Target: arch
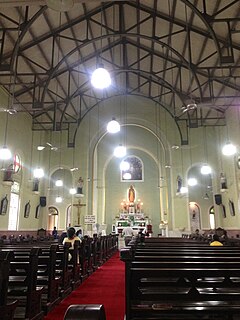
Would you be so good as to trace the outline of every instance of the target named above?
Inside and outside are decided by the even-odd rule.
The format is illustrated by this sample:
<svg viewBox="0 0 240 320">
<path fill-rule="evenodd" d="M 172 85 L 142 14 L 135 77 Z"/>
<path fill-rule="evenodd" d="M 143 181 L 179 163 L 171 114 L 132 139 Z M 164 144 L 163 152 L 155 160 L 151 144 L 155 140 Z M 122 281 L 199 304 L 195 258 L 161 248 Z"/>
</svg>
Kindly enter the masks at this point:
<svg viewBox="0 0 240 320">
<path fill-rule="evenodd" d="M 47 221 L 48 230 L 53 230 L 54 226 L 55 227 L 58 229 L 59 212 L 59 211 L 57 207 L 53 206 L 53 205 L 48 207 L 48 223 Z"/>
</svg>

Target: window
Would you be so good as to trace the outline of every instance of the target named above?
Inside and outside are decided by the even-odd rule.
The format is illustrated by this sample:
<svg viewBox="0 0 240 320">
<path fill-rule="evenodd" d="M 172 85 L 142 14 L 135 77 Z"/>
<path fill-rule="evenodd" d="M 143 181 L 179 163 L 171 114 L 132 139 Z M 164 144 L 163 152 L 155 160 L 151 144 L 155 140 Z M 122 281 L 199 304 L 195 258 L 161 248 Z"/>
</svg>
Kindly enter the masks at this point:
<svg viewBox="0 0 240 320">
<path fill-rule="evenodd" d="M 209 211 L 209 217 L 210 229 L 213 229 L 211 230 L 215 229 L 215 215 L 214 206 L 212 206 Z"/>
<path fill-rule="evenodd" d="M 9 213 L 8 230 L 17 230 L 18 223 L 19 207 L 19 183 L 15 182 L 14 182 L 11 188 L 10 201 Z"/>
<path fill-rule="evenodd" d="M 14 173 L 18 173 L 21 168 L 21 160 L 19 155 L 17 154 L 14 155 L 13 166 L 13 171 Z"/>
<path fill-rule="evenodd" d="M 123 168 L 121 171 L 121 181 L 143 181 L 143 165 L 142 161 L 138 158 L 134 156 L 128 156 L 122 161 L 129 164 L 129 168 L 124 170 Z"/>
</svg>

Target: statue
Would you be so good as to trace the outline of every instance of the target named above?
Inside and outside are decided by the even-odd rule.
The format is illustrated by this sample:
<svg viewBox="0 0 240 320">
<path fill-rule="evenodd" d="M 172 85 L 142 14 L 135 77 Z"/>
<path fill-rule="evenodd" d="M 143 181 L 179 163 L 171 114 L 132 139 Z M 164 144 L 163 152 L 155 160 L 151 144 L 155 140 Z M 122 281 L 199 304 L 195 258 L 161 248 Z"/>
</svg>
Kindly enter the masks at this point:
<svg viewBox="0 0 240 320">
<path fill-rule="evenodd" d="M 131 185 L 128 191 L 128 199 L 130 203 L 134 203 L 135 199 L 135 191 L 133 185 Z"/>
<path fill-rule="evenodd" d="M 37 178 L 34 178 L 33 181 L 33 186 L 32 191 L 37 192 L 39 191 L 39 181 L 41 181 Z"/>
<path fill-rule="evenodd" d="M 77 184 L 77 194 L 83 194 L 83 187 L 84 181 L 82 177 L 80 177 Z"/>
<path fill-rule="evenodd" d="M 224 173 L 222 173 L 221 172 L 220 177 L 221 190 L 226 190 L 227 188 L 227 181 L 226 177 Z"/>
<path fill-rule="evenodd" d="M 181 192 L 182 184 L 182 179 L 180 175 L 178 175 L 177 178 L 177 193 L 180 193 Z"/>
</svg>

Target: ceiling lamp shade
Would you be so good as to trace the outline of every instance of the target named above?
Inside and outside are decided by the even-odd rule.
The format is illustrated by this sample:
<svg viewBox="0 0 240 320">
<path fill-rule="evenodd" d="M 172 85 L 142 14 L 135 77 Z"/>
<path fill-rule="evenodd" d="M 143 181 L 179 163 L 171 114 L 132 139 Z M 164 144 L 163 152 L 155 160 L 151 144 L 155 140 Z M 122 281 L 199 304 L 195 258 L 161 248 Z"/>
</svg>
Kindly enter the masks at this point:
<svg viewBox="0 0 240 320">
<path fill-rule="evenodd" d="M 57 204 L 58 203 L 62 203 L 62 197 L 58 196 L 57 196 L 55 200 Z"/>
<path fill-rule="evenodd" d="M 76 194 L 77 192 L 76 188 L 70 188 L 69 193 L 72 195 Z"/>
<path fill-rule="evenodd" d="M 58 187 L 62 187 L 63 185 L 63 181 L 61 179 L 57 179 L 59 180 L 56 180 L 55 185 Z"/>
<path fill-rule="evenodd" d="M 114 156 L 118 157 L 116 158 L 121 158 L 125 156 L 126 154 L 126 148 L 124 146 L 120 145 L 114 149 Z"/>
<path fill-rule="evenodd" d="M 44 176 L 44 172 L 42 168 L 38 167 L 39 168 L 35 168 L 33 172 L 34 179 L 35 178 L 39 179 L 42 178 Z"/>
<path fill-rule="evenodd" d="M 118 121 L 117 122 L 115 118 L 111 118 L 113 119 L 109 122 L 108 121 L 107 130 L 110 133 L 114 133 L 112 134 L 119 132 L 120 130 L 120 125 Z"/>
<path fill-rule="evenodd" d="M 202 166 L 200 170 L 202 172 L 200 173 L 204 175 L 211 174 L 212 170 L 211 171 L 211 167 L 206 164 Z"/>
<path fill-rule="evenodd" d="M 193 186 L 197 185 L 197 181 L 196 178 L 193 177 L 188 179 L 188 184 L 189 186 Z"/>
<path fill-rule="evenodd" d="M 91 84 L 92 84 L 94 88 L 99 89 L 104 89 L 110 86 L 111 84 L 111 78 L 109 73 L 104 67 L 102 63 L 92 74 L 91 80 Z"/>
<path fill-rule="evenodd" d="M 7 147 L 5 144 L 0 150 L 0 160 L 7 160 L 11 158 L 12 156 L 11 152 Z"/>
<path fill-rule="evenodd" d="M 131 175 L 129 172 L 127 172 L 123 174 L 124 181 L 125 180 L 130 180 L 132 176 Z"/>
<path fill-rule="evenodd" d="M 129 170 L 130 166 L 129 162 L 123 160 L 120 164 L 120 170 L 125 171 Z"/>
<path fill-rule="evenodd" d="M 222 150 L 222 154 L 228 156 L 230 156 L 236 154 L 237 149 L 235 148 L 237 147 L 230 142 L 228 142 L 223 146 Z"/>
<path fill-rule="evenodd" d="M 46 3 L 48 7 L 56 11 L 60 12 L 64 12 L 69 10 L 73 7 L 74 3 L 74 1 L 72 0 L 46 0 Z"/>
</svg>

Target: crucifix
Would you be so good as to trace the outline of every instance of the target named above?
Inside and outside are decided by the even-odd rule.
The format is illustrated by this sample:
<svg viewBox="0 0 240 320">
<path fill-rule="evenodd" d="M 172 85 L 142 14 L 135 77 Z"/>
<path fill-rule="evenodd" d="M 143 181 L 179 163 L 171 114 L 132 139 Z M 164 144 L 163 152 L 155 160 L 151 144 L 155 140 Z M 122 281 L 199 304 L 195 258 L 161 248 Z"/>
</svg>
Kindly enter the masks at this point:
<svg viewBox="0 0 240 320">
<path fill-rule="evenodd" d="M 77 204 L 73 204 L 74 207 L 77 207 L 77 224 L 80 225 L 80 219 L 81 211 L 81 207 L 86 206 L 86 204 L 81 203 L 81 200 L 79 199 Z"/>
</svg>

